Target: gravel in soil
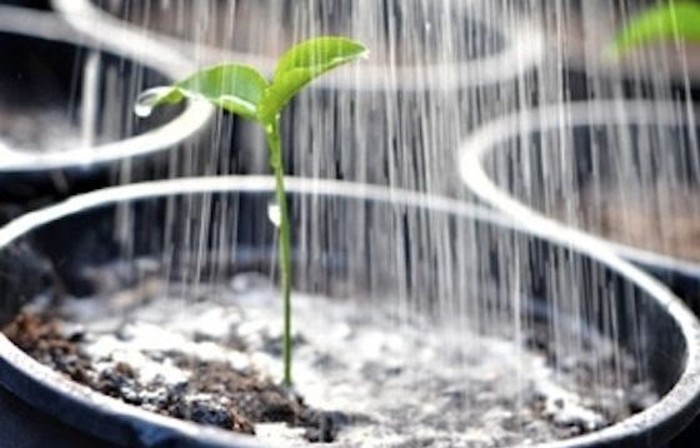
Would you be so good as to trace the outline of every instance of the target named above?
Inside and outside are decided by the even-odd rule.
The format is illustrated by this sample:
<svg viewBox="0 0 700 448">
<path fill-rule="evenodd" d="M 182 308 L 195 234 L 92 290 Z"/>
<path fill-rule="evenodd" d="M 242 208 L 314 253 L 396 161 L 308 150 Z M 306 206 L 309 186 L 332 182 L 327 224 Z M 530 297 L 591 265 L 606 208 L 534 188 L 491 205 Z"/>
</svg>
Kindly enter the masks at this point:
<svg viewBox="0 0 700 448">
<path fill-rule="evenodd" d="M 168 354 L 173 363 L 191 370 L 192 376 L 173 386 L 160 378 L 148 383 L 141 382 L 132 366 L 128 363 L 120 361 L 114 363 L 111 368 L 97 370 L 92 358 L 79 346 L 84 337 L 80 331 L 67 336 L 58 329 L 58 321 L 51 316 L 38 314 L 22 313 L 3 329 L 4 334 L 15 344 L 38 361 L 97 391 L 151 411 L 195 422 L 249 434 L 255 434 L 255 423 L 281 423 L 304 428 L 306 440 L 324 442 L 332 441 L 335 434 L 334 416 L 308 407 L 298 395 L 291 393 L 255 372 L 238 371 L 223 363 L 203 361 L 177 353 Z"/>
</svg>

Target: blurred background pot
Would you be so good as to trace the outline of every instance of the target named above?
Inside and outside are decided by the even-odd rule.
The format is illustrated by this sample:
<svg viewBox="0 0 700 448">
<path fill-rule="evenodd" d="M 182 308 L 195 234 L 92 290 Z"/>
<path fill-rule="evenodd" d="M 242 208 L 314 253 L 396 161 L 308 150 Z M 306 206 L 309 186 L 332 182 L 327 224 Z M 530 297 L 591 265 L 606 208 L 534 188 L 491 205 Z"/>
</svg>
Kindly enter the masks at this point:
<svg viewBox="0 0 700 448">
<path fill-rule="evenodd" d="M 522 222 L 545 221 L 557 228 L 572 226 L 606 239 L 620 255 L 646 268 L 670 284 L 696 311 L 700 310 L 700 232 L 700 160 L 696 112 L 691 104 L 641 100 L 637 101 L 592 101 L 548 106 L 505 117 L 487 124 L 462 143 L 460 169 L 463 182 L 485 202 Z"/>
<path fill-rule="evenodd" d="M 81 35 L 69 27 L 55 14 L 44 11 L 0 5 L 0 51 L 4 62 L 0 71 L 0 195 L 6 218 L 25 209 L 48 203 L 71 194 L 138 178 L 167 175 L 168 169 L 165 163 L 173 152 L 180 151 L 197 137 L 211 119 L 212 110 L 203 104 L 192 104 L 165 112 L 147 123 L 133 116 L 135 97 L 141 89 L 177 78 L 187 71 L 187 63 L 179 57 L 165 57 L 150 46 L 108 48 Z"/>
</svg>

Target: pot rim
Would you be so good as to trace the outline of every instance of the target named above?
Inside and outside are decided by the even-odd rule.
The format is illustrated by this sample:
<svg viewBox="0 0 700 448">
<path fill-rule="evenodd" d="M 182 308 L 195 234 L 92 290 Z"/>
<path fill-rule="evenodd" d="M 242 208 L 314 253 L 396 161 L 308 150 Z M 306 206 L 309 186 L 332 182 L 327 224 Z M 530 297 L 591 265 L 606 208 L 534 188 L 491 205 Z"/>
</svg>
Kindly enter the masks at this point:
<svg viewBox="0 0 700 448">
<path fill-rule="evenodd" d="M 680 110 L 696 118 L 694 122 L 700 124 L 700 109 L 693 111 L 692 107 L 670 101 L 642 100 L 597 100 L 572 102 L 565 105 L 553 104 L 530 110 L 517 112 L 501 117 L 483 125 L 461 142 L 458 152 L 459 171 L 462 182 L 484 201 L 529 227 L 545 225 L 554 232 L 566 232 L 573 238 L 609 245 L 617 254 L 640 265 L 662 270 L 678 272 L 691 277 L 700 278 L 700 263 L 677 258 L 604 238 L 571 227 L 528 206 L 497 185 L 485 170 L 484 164 L 492 151 L 508 151 L 502 144 L 520 135 L 540 131 L 550 131 L 563 126 L 567 128 L 589 125 L 676 125 L 680 124 L 678 114 Z"/>
<path fill-rule="evenodd" d="M 415 66 L 391 67 L 388 71 L 386 66 L 364 64 L 360 66 L 349 66 L 314 81 L 314 86 L 340 90 L 368 91 L 413 90 L 451 90 L 462 87 L 478 87 L 516 80 L 529 69 L 534 69 L 544 56 L 545 44 L 544 34 L 531 21 L 509 22 L 515 29 L 499 26 L 500 20 L 483 11 L 485 6 L 476 0 L 466 0 L 463 7 L 472 9 L 478 21 L 501 34 L 504 41 L 504 49 L 481 59 L 454 64 L 447 63 Z M 77 29 L 97 39 L 111 43 L 113 35 L 125 34 L 140 35 L 174 48 L 182 48 L 185 54 L 194 55 L 211 54 L 202 63 L 216 63 L 222 60 L 232 60 L 258 67 L 271 74 L 277 59 L 249 53 L 230 51 L 199 45 L 153 31 L 146 30 L 115 17 L 97 6 L 90 0 L 52 0 L 52 5 Z M 99 30 L 94 26 L 99 23 Z"/>
<path fill-rule="evenodd" d="M 186 140 L 201 131 L 214 116 L 214 108 L 204 102 L 190 101 L 179 115 L 163 125 L 141 134 L 124 139 L 95 146 L 77 148 L 55 152 L 0 150 L 0 172 L 34 172 L 68 168 L 87 169 L 93 165 L 146 155 L 166 150 Z M 83 47 L 96 51 L 107 51 L 121 57 L 133 60 L 172 79 L 177 79 L 187 71 L 188 61 L 170 50 L 141 41 L 132 43 L 127 39 L 120 41 L 118 45 L 105 45 L 73 30 L 55 13 L 10 6 L 0 5 L 0 33 L 11 34 Z"/>
<path fill-rule="evenodd" d="M 663 285 L 609 251 L 606 245 L 574 238 L 571 232 L 559 230 L 548 225 L 526 227 L 496 212 L 460 200 L 399 189 L 329 180 L 308 179 L 289 177 L 286 182 L 289 193 L 356 198 L 424 208 L 466 218 L 483 220 L 506 229 L 528 233 L 585 254 L 609 267 L 647 293 L 663 306 L 675 321 L 686 342 L 687 358 L 685 367 L 675 385 L 656 403 L 647 409 L 605 429 L 566 440 L 542 444 L 538 448 L 553 448 L 595 446 L 628 437 L 640 437 L 651 429 L 670 426 L 673 432 L 691 420 L 700 408 L 700 325 L 694 315 Z M 186 194 L 226 192 L 274 193 L 274 178 L 269 176 L 226 176 L 180 179 L 147 182 L 107 188 L 73 197 L 55 205 L 23 215 L 0 228 L 0 250 L 22 235 L 52 221 L 101 206 L 158 197 L 165 197 Z M 34 360 L 7 340 L 4 336 L 0 336 L 0 357 L 36 387 L 45 387 L 90 410 L 157 425 L 186 436 L 201 437 L 208 443 L 237 443 L 243 446 L 256 446 L 253 438 L 156 415 L 106 396 L 74 382 Z M 680 417 L 680 423 L 669 422 L 672 416 Z"/>
</svg>

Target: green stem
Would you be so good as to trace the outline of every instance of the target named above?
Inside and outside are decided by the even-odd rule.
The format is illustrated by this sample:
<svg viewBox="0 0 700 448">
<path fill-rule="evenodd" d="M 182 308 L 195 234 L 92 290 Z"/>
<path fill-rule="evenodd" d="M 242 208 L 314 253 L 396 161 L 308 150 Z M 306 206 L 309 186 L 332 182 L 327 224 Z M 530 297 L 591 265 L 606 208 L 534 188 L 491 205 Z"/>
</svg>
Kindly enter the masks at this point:
<svg viewBox="0 0 700 448">
<path fill-rule="evenodd" d="M 288 209 L 284 183 L 284 168 L 279 129 L 279 119 L 276 118 L 265 126 L 270 155 L 269 163 L 274 173 L 276 185 L 276 198 L 280 212 L 279 235 L 279 244 L 278 253 L 280 269 L 281 286 L 283 297 L 283 357 L 284 369 L 283 384 L 287 387 L 292 387 L 292 379 L 291 366 L 292 362 L 291 305 L 291 234 Z"/>
</svg>

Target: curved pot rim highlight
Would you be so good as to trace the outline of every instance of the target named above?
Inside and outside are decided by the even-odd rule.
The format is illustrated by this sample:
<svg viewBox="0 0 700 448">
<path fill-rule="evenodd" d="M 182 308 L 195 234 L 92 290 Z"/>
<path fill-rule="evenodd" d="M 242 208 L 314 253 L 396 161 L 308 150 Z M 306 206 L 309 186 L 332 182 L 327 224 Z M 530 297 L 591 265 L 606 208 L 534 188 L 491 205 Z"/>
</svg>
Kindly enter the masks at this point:
<svg viewBox="0 0 700 448">
<path fill-rule="evenodd" d="M 184 141 L 201 130 L 214 117 L 214 108 L 203 102 L 189 102 L 183 111 L 176 117 L 163 125 L 141 134 L 124 139 L 99 145 L 52 152 L 28 151 L 0 151 L 0 172 L 34 172 L 67 168 L 85 169 L 97 164 L 146 155 L 165 150 Z M 184 58 L 145 40 L 134 41 L 118 36 L 121 44 L 113 46 L 104 45 L 70 29 L 58 14 L 17 7 L 0 5 L 0 33 L 21 35 L 30 38 L 58 42 L 86 48 L 97 51 L 108 51 L 120 57 L 129 58 L 170 78 L 177 79 L 187 71 L 188 63 Z"/>
<path fill-rule="evenodd" d="M 567 232 L 573 238 L 594 241 L 598 244 L 608 244 L 612 250 L 624 258 L 644 266 L 679 272 L 689 276 L 700 278 L 700 263 L 680 259 L 603 238 L 572 228 L 566 224 L 531 208 L 498 186 L 484 169 L 484 162 L 492 152 L 507 150 L 502 144 L 521 135 L 539 131 L 553 130 L 559 127 L 573 127 L 589 125 L 608 125 L 612 123 L 620 125 L 678 125 L 678 111 L 687 112 L 686 106 L 669 101 L 641 100 L 598 100 L 573 102 L 563 106 L 554 104 L 530 110 L 518 112 L 496 119 L 478 128 L 460 144 L 458 160 L 460 177 L 465 184 L 484 201 L 529 227 L 533 220 L 538 225 L 544 224 L 554 232 Z M 697 116 L 700 110 L 692 114 Z"/>
<path fill-rule="evenodd" d="M 315 81 L 314 86 L 342 90 L 368 91 L 409 90 L 449 90 L 465 87 L 476 87 L 495 84 L 516 79 L 529 69 L 533 69 L 544 55 L 545 43 L 544 34 L 531 22 L 508 22 L 514 29 L 502 26 L 498 18 L 492 17 L 482 11 L 485 7 L 479 0 L 464 0 L 464 8 L 471 8 L 477 20 L 500 33 L 504 41 L 504 49 L 481 59 L 459 63 L 445 63 L 420 66 L 391 67 L 388 71 L 386 66 L 364 63 L 337 71 Z M 65 15 L 66 19 L 83 32 L 97 39 L 111 39 L 112 32 L 116 33 L 128 31 L 168 45 L 173 48 L 187 48 L 187 54 L 211 53 L 213 57 L 208 59 L 207 64 L 228 60 L 249 64 L 272 73 L 276 58 L 199 46 L 179 39 L 143 29 L 118 19 L 87 0 L 51 0 L 54 8 Z M 100 24 L 99 31 L 95 26 L 95 22 Z"/>
<path fill-rule="evenodd" d="M 551 228 L 523 227 L 502 215 L 466 202 L 439 196 L 369 185 L 327 180 L 292 178 L 287 179 L 287 189 L 290 193 L 311 194 L 378 201 L 423 208 L 464 218 L 481 220 L 509 230 L 522 231 L 588 255 L 617 272 L 643 290 L 664 307 L 677 324 L 687 345 L 687 358 L 685 368 L 676 384 L 656 403 L 644 411 L 605 429 L 571 439 L 537 445 L 541 448 L 554 448 L 596 446 L 611 444 L 628 437 L 636 440 L 652 428 L 668 432 L 667 425 L 674 430 L 691 419 L 700 407 L 700 326 L 694 316 L 666 287 L 610 252 L 606 245 L 573 239 L 571 232 L 560 232 Z M 101 206 L 150 198 L 202 193 L 229 192 L 274 193 L 274 178 L 267 176 L 220 176 L 159 181 L 108 188 L 73 197 L 63 202 L 25 215 L 0 228 L 0 250 L 24 234 L 55 220 Z M 222 446 L 226 443 L 255 447 L 255 439 L 154 414 L 126 404 L 77 384 L 33 360 L 1 335 L 0 340 L 0 359 L 7 363 L 9 368 L 23 376 L 23 387 L 46 388 L 89 411 L 106 413 L 112 417 L 138 421 L 159 426 L 182 436 L 196 437 L 207 446 Z M 0 380 L 7 386 L 11 376 L 6 369 L 0 369 Z M 683 422 L 675 425 L 669 420 L 678 415 Z M 144 428 L 136 428 L 136 432 L 147 438 Z"/>
</svg>

